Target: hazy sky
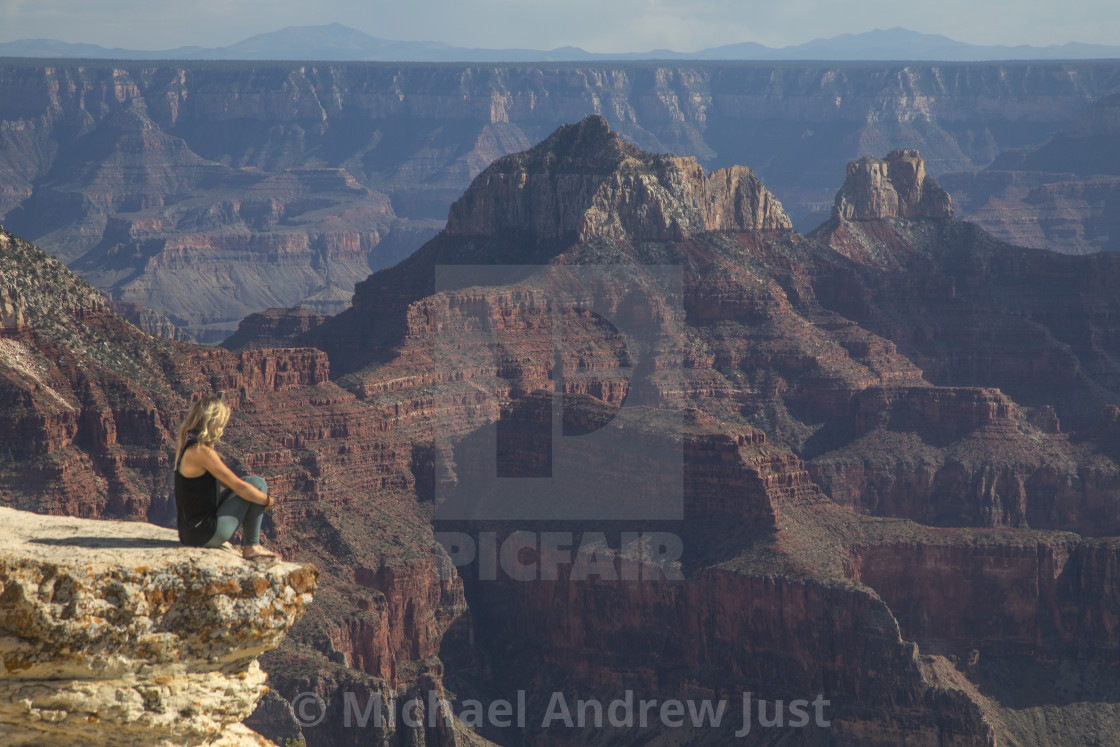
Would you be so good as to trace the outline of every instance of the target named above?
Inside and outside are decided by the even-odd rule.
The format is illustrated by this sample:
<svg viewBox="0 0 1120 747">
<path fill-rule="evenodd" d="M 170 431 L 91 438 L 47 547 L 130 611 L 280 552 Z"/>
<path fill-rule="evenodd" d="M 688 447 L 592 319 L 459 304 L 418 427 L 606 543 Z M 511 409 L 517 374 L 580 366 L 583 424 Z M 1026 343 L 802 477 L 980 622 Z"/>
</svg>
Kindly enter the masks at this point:
<svg viewBox="0 0 1120 747">
<path fill-rule="evenodd" d="M 149 0 L 0 0 L 0 42 L 26 38 L 49 38 L 135 49 L 165 49 L 183 45 L 226 46 L 252 35 L 294 25 L 314 25 L 337 22 L 378 37 L 414 41 L 436 41 L 466 47 L 548 49 L 569 44 L 596 52 L 648 51 L 657 47 L 688 51 L 749 40 L 776 47 L 837 35 L 898 26 L 978 44 L 1029 44 L 1042 46 L 1073 41 L 1108 44 L 1120 43 L 1120 2 L 1113 0 L 846 0 L 499 0 Z"/>
</svg>

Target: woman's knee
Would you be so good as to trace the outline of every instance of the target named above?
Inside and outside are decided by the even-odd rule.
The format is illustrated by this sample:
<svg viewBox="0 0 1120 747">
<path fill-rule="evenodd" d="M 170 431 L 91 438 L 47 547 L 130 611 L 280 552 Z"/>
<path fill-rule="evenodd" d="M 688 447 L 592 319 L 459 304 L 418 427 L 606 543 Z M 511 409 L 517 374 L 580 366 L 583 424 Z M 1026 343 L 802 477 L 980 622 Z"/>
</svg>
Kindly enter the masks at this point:
<svg viewBox="0 0 1120 747">
<path fill-rule="evenodd" d="M 203 547 L 212 548 L 219 547 L 223 544 L 231 539 L 241 524 L 241 518 L 235 514 L 224 514 L 219 513 L 216 523 L 215 533 L 207 543 Z"/>
<path fill-rule="evenodd" d="M 267 486 L 266 481 L 262 477 L 255 475 L 250 475 L 244 478 L 245 481 L 252 485 L 263 493 L 267 494 Z"/>
</svg>

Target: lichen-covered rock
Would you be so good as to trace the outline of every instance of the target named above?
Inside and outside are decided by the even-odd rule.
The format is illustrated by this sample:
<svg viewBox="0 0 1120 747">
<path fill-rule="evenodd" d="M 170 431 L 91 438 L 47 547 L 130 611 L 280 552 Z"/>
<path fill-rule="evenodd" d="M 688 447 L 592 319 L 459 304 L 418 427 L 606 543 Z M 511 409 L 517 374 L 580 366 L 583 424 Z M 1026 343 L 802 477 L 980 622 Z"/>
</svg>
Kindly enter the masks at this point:
<svg viewBox="0 0 1120 747">
<path fill-rule="evenodd" d="M 310 602 L 318 573 L 314 566 L 272 561 L 246 561 L 227 549 L 197 549 L 180 546 L 174 531 L 139 522 L 114 522 L 42 516 L 0 507 L 0 745 L 53 744 L 121 745 L 270 744 L 240 724 L 267 688 L 256 657 L 277 646 Z"/>
</svg>

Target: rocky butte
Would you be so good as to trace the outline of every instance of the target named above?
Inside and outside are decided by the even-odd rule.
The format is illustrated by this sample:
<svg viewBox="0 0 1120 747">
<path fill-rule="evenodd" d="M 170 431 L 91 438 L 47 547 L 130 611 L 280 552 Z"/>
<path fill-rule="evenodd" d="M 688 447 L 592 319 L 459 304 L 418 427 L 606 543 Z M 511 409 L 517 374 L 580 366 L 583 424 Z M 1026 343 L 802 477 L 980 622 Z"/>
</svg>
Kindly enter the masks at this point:
<svg viewBox="0 0 1120 747">
<path fill-rule="evenodd" d="M 237 396 L 228 449 L 239 465 L 264 475 L 282 498 L 265 533 L 289 556 L 322 570 L 315 603 L 262 665 L 284 699 L 315 691 L 327 705 L 323 722 L 303 729 L 277 699 L 256 717 L 269 734 L 302 733 L 309 744 L 606 743 L 678 738 L 690 743 L 728 743 L 742 720 L 686 732 L 664 725 L 558 729 L 540 725 L 551 697 L 725 700 L 828 700 L 828 726 L 753 729 L 746 743 L 918 745 L 1080 744 L 1117 731 L 1118 563 L 1120 257 L 1071 257 L 1008 245 L 957 219 L 917 153 L 905 151 L 852 164 L 830 220 L 808 236 L 795 232 L 780 203 L 749 168 L 705 173 L 695 159 L 647 153 L 621 139 L 602 117 L 589 117 L 485 168 L 451 210 L 447 228 L 410 257 L 359 282 L 350 308 L 313 326 L 305 313 L 271 313 L 242 326 L 244 351 L 203 349 L 147 337 L 99 305 L 91 288 L 18 239 L 6 239 L 21 261 L 5 265 L 5 389 L 15 432 L 1 483 L 5 502 L 39 510 L 96 515 L 166 515 L 169 427 L 191 394 L 221 387 Z M 530 719 L 522 731 L 497 725 L 345 728 L 346 698 L 444 696 L 455 709 L 470 700 L 517 702 L 521 690 Z M 620 518 L 600 520 L 573 502 L 565 515 L 512 518 L 548 479 L 510 497 L 494 477 L 572 479 L 573 496 L 616 485 Z M 501 545 L 530 531 L 516 563 L 537 570 L 527 581 L 496 573 L 441 546 L 436 532 Z M 676 485 L 677 512 L 655 517 L 641 513 L 665 485 Z M 625 536 L 640 533 L 678 538 L 680 553 L 650 552 Z M 590 555 L 557 563 L 545 531 Z M 652 454 L 677 454 L 677 482 L 669 480 Z M 254 349 L 254 335 L 303 347 Z M 454 502 L 490 511 L 447 514 Z"/>
<path fill-rule="evenodd" d="M 684 539 L 683 582 L 639 585 L 559 577 L 530 583 L 480 578 L 478 567 L 462 567 L 478 645 L 492 657 L 493 679 L 510 696 L 531 672 L 539 690 L 574 681 L 601 692 L 673 695 L 743 689 L 776 695 L 829 689 L 835 700 L 833 735 L 853 742 L 891 744 L 904 732 L 919 741 L 979 744 L 1010 738 L 1040 739 L 1030 720 L 1073 712 L 1102 728 L 1109 709 L 1043 700 L 1023 708 L 1011 693 L 1025 680 L 1045 682 L 1053 662 L 1088 644 L 1082 697 L 1094 702 L 1116 642 L 1087 643 L 1086 614 L 1112 586 L 1082 596 L 1091 566 L 1114 549 L 1117 468 L 1104 435 L 1116 395 L 1111 384 L 1112 315 L 1089 310 L 1117 307 L 1107 280 L 1119 270 L 1110 255 L 1084 261 L 1009 247 L 952 218 L 950 202 L 913 151 L 855 163 L 837 198 L 834 219 L 808 238 L 793 233 L 774 199 L 746 169 L 737 173 L 738 187 L 713 198 L 712 181 L 687 160 L 640 153 L 595 118 L 562 129 L 529 151 L 495 161 L 452 209 L 447 231 L 409 259 L 357 286 L 353 307 L 298 339 L 327 350 L 337 380 L 418 442 L 462 431 L 450 461 L 419 453 L 416 491 L 453 497 L 456 484 L 479 485 L 474 469 L 493 442 L 485 423 L 495 418 L 508 469 L 533 472 L 547 450 L 551 406 L 533 391 L 553 391 L 553 365 L 564 368 L 563 430 L 581 434 L 621 418 L 633 429 L 678 432 L 684 459 L 683 519 L 666 527 Z M 598 263 L 630 267 L 628 290 L 661 311 L 662 346 L 651 348 L 644 378 L 614 329 L 576 313 L 565 314 L 559 363 L 541 335 L 533 282 L 436 289 L 432 268 L 530 260 L 560 269 Z M 575 548 L 596 523 L 491 521 L 437 522 L 441 530 L 506 537 L 519 530 L 569 531 Z M 685 268 L 678 315 L 644 267 L 662 262 Z M 587 453 L 583 465 L 605 464 L 624 483 L 644 486 L 649 465 Z M 716 230 L 699 218 L 697 194 L 726 215 L 752 216 Z M 597 303 L 616 310 L 628 302 L 619 290 L 604 286 Z M 471 665 L 445 671 L 457 689 L 469 689 Z M 1053 305 L 1053 284 L 1071 289 L 1066 303 Z M 686 413 L 685 421 L 659 420 L 662 411 Z M 626 399 L 655 411 L 619 409 Z M 967 670 L 974 649 L 985 664 Z M 837 652 L 860 651 L 859 664 Z M 865 680 L 869 661 L 880 674 Z"/>
<path fill-rule="evenodd" d="M 927 178 L 924 163 L 915 149 L 892 150 L 884 160 L 868 156 L 849 164 L 844 187 L 838 195 L 834 211 L 834 217 L 850 221 L 880 220 L 890 218 L 951 218 L 952 214 L 950 197 L 933 178 Z"/>
</svg>

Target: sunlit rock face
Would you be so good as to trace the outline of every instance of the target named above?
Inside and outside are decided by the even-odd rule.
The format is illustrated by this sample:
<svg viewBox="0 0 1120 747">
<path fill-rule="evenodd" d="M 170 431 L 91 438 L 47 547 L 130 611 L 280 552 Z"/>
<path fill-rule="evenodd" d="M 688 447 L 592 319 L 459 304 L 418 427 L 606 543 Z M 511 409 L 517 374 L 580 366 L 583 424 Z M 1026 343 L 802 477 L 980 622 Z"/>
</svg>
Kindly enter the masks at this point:
<svg viewBox="0 0 1120 747">
<path fill-rule="evenodd" d="M 868 156 L 848 164 L 845 184 L 837 195 L 834 214 L 846 220 L 875 220 L 887 218 L 951 218 L 952 214 L 950 197 L 926 171 L 924 163 L 916 149 L 892 150 L 884 160 Z"/>
<path fill-rule="evenodd" d="M 578 123 L 563 126 L 531 150 L 501 158 L 481 174 L 463 196 L 451 206 L 446 233 L 450 236 L 493 236 L 511 232 L 530 236 L 538 242 L 571 237 L 585 242 L 593 239 L 675 241 L 703 231 L 779 230 L 793 227 L 778 201 L 747 167 L 737 166 L 706 175 L 695 158 L 642 152 L 610 131 L 606 118 L 592 115 Z"/>
<path fill-rule="evenodd" d="M 240 724 L 267 688 L 256 657 L 277 646 L 311 601 L 318 570 L 305 564 L 244 560 L 230 550 L 183 548 L 173 531 L 140 522 L 117 522 L 43 516 L 0 507 L 0 744 L 175 745 L 251 745 L 272 744 Z"/>
</svg>

